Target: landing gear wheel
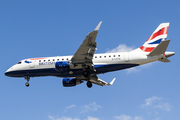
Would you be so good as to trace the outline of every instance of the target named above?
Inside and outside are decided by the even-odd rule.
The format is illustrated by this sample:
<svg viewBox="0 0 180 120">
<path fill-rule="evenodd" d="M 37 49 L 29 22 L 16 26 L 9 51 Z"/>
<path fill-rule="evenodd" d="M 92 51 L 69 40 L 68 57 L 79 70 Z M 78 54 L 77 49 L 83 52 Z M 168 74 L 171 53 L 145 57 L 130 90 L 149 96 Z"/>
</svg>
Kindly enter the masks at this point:
<svg viewBox="0 0 180 120">
<path fill-rule="evenodd" d="M 83 73 L 84 77 L 88 77 L 89 76 L 89 72 L 87 71 L 83 71 Z"/>
<path fill-rule="evenodd" d="M 92 87 L 92 82 L 88 81 L 87 83 L 87 87 L 90 88 Z"/>
<path fill-rule="evenodd" d="M 27 82 L 25 83 L 26 87 L 29 87 L 29 83 Z"/>
<path fill-rule="evenodd" d="M 25 80 L 27 80 L 26 84 L 25 82 L 26 87 L 29 87 L 29 83 L 30 77 L 28 76 L 24 76 Z"/>
</svg>

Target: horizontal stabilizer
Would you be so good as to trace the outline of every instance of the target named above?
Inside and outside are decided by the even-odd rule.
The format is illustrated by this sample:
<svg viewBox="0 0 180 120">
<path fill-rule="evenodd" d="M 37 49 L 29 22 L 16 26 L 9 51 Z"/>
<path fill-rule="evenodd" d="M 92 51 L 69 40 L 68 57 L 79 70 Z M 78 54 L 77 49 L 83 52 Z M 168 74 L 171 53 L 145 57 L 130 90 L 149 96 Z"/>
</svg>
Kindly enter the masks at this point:
<svg viewBox="0 0 180 120">
<path fill-rule="evenodd" d="M 172 62 L 163 55 L 163 57 L 158 59 L 158 61 L 163 62 Z"/>
<path fill-rule="evenodd" d="M 155 48 L 147 55 L 149 56 L 153 56 L 160 55 L 165 53 L 170 41 L 171 40 L 167 40 L 163 41 Z"/>
</svg>

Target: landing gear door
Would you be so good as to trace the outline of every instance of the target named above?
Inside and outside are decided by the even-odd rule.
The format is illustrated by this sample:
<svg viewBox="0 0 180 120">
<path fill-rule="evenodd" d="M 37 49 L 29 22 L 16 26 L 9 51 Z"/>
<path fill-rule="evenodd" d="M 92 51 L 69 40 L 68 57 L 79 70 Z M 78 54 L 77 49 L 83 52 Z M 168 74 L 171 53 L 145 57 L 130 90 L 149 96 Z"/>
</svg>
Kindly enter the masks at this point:
<svg viewBox="0 0 180 120">
<path fill-rule="evenodd" d="M 129 62 L 129 54 L 130 53 L 126 52 L 124 54 L 124 60 L 125 62 Z"/>
<path fill-rule="evenodd" d="M 35 66 L 35 61 L 33 59 L 29 64 L 30 68 L 34 68 Z"/>
</svg>

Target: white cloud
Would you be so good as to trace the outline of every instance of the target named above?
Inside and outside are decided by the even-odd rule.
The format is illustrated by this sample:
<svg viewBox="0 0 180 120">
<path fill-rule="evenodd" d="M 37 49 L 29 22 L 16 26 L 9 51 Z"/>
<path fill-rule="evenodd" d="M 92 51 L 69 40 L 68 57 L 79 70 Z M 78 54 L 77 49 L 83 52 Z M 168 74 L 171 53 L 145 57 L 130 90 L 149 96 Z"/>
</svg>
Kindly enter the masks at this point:
<svg viewBox="0 0 180 120">
<path fill-rule="evenodd" d="M 115 119 L 118 120 L 142 120 L 144 119 L 140 116 L 137 116 L 133 117 L 123 114 L 119 116 L 116 116 Z"/>
<path fill-rule="evenodd" d="M 69 109 L 76 107 L 77 106 L 73 104 L 71 105 L 66 107 L 64 111 L 65 112 Z"/>
<path fill-rule="evenodd" d="M 165 102 L 163 102 L 163 98 L 155 96 L 153 96 L 153 97 L 145 99 L 145 104 L 142 105 L 143 108 L 148 107 L 153 108 L 157 108 L 162 110 L 169 111 L 173 108 L 172 107 L 169 103 Z"/>
<path fill-rule="evenodd" d="M 77 118 L 65 117 L 64 116 L 59 118 L 54 118 L 53 116 L 49 116 L 47 117 L 51 120 L 81 120 Z"/>
<path fill-rule="evenodd" d="M 133 47 L 129 47 L 124 44 L 120 44 L 119 46 L 111 50 L 109 50 L 105 53 L 110 53 L 123 52 L 129 52 L 133 50 L 135 48 Z"/>
<path fill-rule="evenodd" d="M 78 106 L 73 104 L 69 106 L 66 107 L 64 111 L 64 114 L 66 112 L 70 109 L 76 108 L 77 109 L 81 112 L 78 113 L 83 113 L 91 111 L 97 111 L 100 107 L 101 109 L 101 106 L 96 104 L 96 102 L 92 102 L 92 103 L 84 105 L 85 106 Z"/>
<path fill-rule="evenodd" d="M 81 120 L 77 118 L 65 117 L 65 116 L 58 118 L 54 118 L 53 116 L 49 116 L 47 117 L 51 120 Z M 87 119 L 83 119 L 86 120 L 99 120 L 99 118 L 91 117 L 93 116 L 88 116 Z"/>
<path fill-rule="evenodd" d="M 88 116 L 87 119 L 84 120 L 99 120 L 99 118 L 91 117 L 93 116 Z"/>
<path fill-rule="evenodd" d="M 144 107 L 145 106 L 150 106 L 155 102 L 161 100 L 162 98 L 156 96 L 152 96 L 154 97 L 148 98 L 145 100 L 145 104 L 141 105 Z"/>
<path fill-rule="evenodd" d="M 114 119 L 121 120 L 131 120 L 131 117 L 123 114 L 119 116 L 114 117 L 116 118 Z"/>
<path fill-rule="evenodd" d="M 101 108 L 101 106 L 96 104 L 97 103 L 93 102 L 87 105 L 82 106 L 83 110 L 82 109 L 82 113 L 92 111 L 97 111 L 98 108 Z"/>
<path fill-rule="evenodd" d="M 172 107 L 169 103 L 165 102 L 167 103 L 162 103 L 156 106 L 153 107 L 158 108 L 166 111 L 170 111 Z"/>
<path fill-rule="evenodd" d="M 134 120 L 142 120 L 144 119 L 140 116 L 136 116 L 135 115 Z"/>
<path fill-rule="evenodd" d="M 68 109 L 69 109 L 77 106 L 73 104 L 67 107 L 65 108 Z"/>
<path fill-rule="evenodd" d="M 133 68 L 126 69 L 127 73 L 138 72 L 141 70 L 138 68 L 133 67 Z"/>
</svg>

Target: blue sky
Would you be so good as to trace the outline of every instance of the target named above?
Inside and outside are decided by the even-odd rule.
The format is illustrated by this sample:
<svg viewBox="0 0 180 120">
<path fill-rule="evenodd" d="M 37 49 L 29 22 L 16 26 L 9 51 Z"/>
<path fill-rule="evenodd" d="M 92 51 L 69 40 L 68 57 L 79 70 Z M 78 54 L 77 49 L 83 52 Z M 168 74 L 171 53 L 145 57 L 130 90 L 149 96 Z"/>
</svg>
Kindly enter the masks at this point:
<svg viewBox="0 0 180 120">
<path fill-rule="evenodd" d="M 0 74 L 0 119 L 7 120 L 68 120 L 158 120 L 179 120 L 180 100 L 179 62 L 179 51 L 180 15 L 180 2 L 173 0 L 138 0 L 134 1 L 120 0 L 109 1 L 105 0 L 94 0 L 88 1 L 80 0 L 76 1 L 72 0 L 67 1 L 63 0 L 56 0 L 52 1 L 46 0 L 20 0 L 16 1 L 12 0 L 0 0 L 0 38 L 1 42 L 0 47 L 1 65 Z M 168 37 L 171 41 L 167 51 L 176 51 L 176 55 L 170 58 L 171 63 L 165 63 L 157 62 L 138 67 L 131 70 L 125 70 L 108 73 L 98 76 L 102 79 L 109 82 L 115 77 L 117 78 L 113 86 L 103 87 L 95 85 L 89 90 L 85 83 L 72 87 L 66 88 L 62 86 L 62 78 L 52 77 L 40 77 L 31 79 L 29 89 L 24 86 L 26 81 L 22 78 L 13 78 L 7 77 L 3 74 L 7 69 L 21 60 L 28 58 L 67 55 L 73 55 L 87 34 L 95 28 L 100 21 L 103 21 L 96 40 L 98 44 L 96 53 L 102 53 L 119 48 L 131 49 L 139 47 L 144 43 L 160 23 L 165 22 L 170 22 Z"/>
</svg>

